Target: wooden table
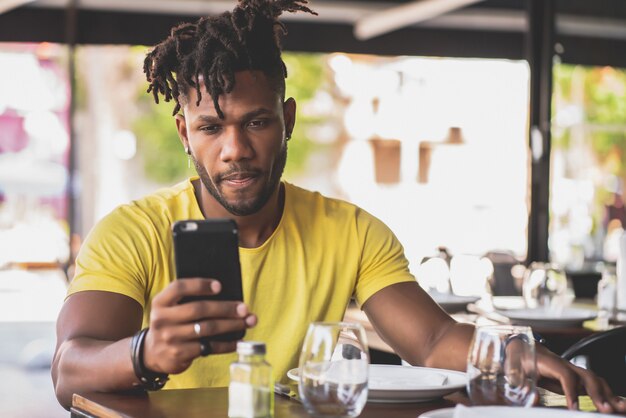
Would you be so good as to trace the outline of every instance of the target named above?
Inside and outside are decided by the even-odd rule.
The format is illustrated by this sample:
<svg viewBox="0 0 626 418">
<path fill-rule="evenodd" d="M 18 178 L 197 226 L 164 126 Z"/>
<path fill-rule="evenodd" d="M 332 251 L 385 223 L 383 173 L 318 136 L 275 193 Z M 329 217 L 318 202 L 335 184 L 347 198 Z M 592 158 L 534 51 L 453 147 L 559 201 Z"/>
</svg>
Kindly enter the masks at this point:
<svg viewBox="0 0 626 418">
<path fill-rule="evenodd" d="M 101 417 L 106 418 L 168 418 L 172 417 L 199 418 L 228 418 L 228 388 L 204 388 L 202 389 L 168 390 L 139 395 L 109 394 L 97 393 L 75 394 L 73 398 L 72 417 L 81 418 Z M 368 403 L 360 416 L 362 418 L 371 418 L 390 417 L 397 418 L 414 418 L 427 411 L 449 407 L 453 407 L 458 403 L 467 404 L 468 399 L 462 392 L 458 392 L 438 401 L 419 403 L 395 404 L 384 404 Z M 301 403 L 281 396 L 275 396 L 275 418 L 288 418 L 311 417 L 305 411 Z"/>
</svg>

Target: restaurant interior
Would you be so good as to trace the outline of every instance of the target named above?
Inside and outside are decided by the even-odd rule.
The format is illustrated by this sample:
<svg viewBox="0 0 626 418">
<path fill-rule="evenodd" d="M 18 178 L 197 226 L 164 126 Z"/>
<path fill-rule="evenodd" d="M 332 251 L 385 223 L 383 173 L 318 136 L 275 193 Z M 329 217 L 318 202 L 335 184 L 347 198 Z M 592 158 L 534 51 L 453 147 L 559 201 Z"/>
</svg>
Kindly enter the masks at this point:
<svg viewBox="0 0 626 418">
<path fill-rule="evenodd" d="M 548 348 L 584 366 L 576 344 L 625 325 L 626 290 L 620 303 L 618 288 L 626 288 L 626 274 L 620 278 L 620 259 L 626 259 L 626 244 L 620 244 L 626 224 L 626 1 L 615 0 L 312 0 L 309 5 L 320 15 L 287 14 L 284 59 L 288 69 L 287 93 L 298 101 L 298 120 L 284 177 L 288 182 L 357 204 L 386 223 L 402 242 L 413 275 L 438 303 L 459 321 L 477 323 L 526 323 L 540 329 Z M 56 401 L 49 373 L 55 342 L 55 322 L 73 273 L 73 262 L 83 240 L 95 223 L 117 206 L 194 174 L 178 141 L 170 103 L 152 104 L 142 68 L 145 51 L 164 37 L 173 25 L 232 9 L 235 0 L 0 0 L 0 377 L 0 416 L 69 416 Z M 373 364 L 404 364 L 378 335 L 363 312 L 351 304 L 345 320 L 364 325 Z M 509 312 L 534 309 L 538 287 L 555 286 L 553 301 L 568 307 L 555 318 L 517 318 Z M 613 346 L 620 370 L 626 372 L 624 332 Z M 623 397 L 626 393 L 624 377 L 609 369 L 607 379 Z"/>
</svg>

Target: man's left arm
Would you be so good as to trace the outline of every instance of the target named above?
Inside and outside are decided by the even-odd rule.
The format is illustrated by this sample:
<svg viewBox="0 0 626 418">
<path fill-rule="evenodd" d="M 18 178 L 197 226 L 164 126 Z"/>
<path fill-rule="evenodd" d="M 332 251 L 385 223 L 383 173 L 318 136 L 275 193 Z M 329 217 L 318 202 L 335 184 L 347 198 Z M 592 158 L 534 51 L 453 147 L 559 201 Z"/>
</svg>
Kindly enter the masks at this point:
<svg viewBox="0 0 626 418">
<path fill-rule="evenodd" d="M 416 282 L 405 282 L 388 286 L 377 292 L 364 302 L 363 308 L 373 326 L 383 340 L 389 344 L 401 358 L 414 365 L 460 370 L 465 371 L 466 361 L 474 330 L 474 325 L 458 323 L 440 308 Z M 616 411 L 626 413 L 626 403 L 614 396 L 605 381 L 591 372 L 573 365 L 540 346 L 537 350 L 537 367 L 542 378 L 559 382 L 566 397 L 569 409 L 578 409 L 577 398 L 580 389 L 589 394 L 599 411 L 609 413 Z"/>
</svg>

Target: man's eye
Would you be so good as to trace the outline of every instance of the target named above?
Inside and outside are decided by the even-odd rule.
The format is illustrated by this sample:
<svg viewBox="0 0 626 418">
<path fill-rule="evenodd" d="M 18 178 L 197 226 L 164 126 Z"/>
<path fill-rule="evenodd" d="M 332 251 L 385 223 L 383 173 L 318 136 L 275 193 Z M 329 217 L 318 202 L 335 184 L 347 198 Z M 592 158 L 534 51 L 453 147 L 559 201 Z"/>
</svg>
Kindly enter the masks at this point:
<svg viewBox="0 0 626 418">
<path fill-rule="evenodd" d="M 265 127 L 267 124 L 268 123 L 266 119 L 255 119 L 257 120 L 253 120 L 248 123 L 248 126 L 254 128 L 258 128 Z"/>
<path fill-rule="evenodd" d="M 200 128 L 201 131 L 208 133 L 214 133 L 218 132 L 220 128 L 219 125 L 208 125 Z"/>
</svg>

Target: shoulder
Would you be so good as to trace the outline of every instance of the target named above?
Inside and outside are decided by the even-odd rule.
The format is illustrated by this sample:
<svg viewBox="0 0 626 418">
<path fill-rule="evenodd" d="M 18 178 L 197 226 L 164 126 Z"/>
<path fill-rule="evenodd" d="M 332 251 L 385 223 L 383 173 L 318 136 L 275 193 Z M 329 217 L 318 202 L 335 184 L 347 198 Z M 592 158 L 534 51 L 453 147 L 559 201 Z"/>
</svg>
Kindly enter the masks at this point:
<svg viewBox="0 0 626 418">
<path fill-rule="evenodd" d="M 161 218 L 164 216 L 169 217 L 177 217 L 178 212 L 187 211 L 191 205 L 196 204 L 191 179 L 188 179 L 173 186 L 160 189 L 155 192 L 140 199 L 131 202 L 125 210 L 145 213 L 147 217 L 154 217 Z"/>
<path fill-rule="evenodd" d="M 151 194 L 117 207 L 111 212 L 100 220 L 89 234 L 100 237 L 104 234 L 109 235 L 131 236 L 135 238 L 144 237 L 169 228 L 174 221 L 181 217 L 183 212 L 189 212 L 188 207 L 192 205 L 193 189 L 192 183 L 188 180 L 171 187 L 161 189 Z"/>
<path fill-rule="evenodd" d="M 286 191 L 291 206 L 298 217 L 305 217 L 322 221 L 331 222 L 338 225 L 354 227 L 359 230 L 364 231 L 373 227 L 381 232 L 389 230 L 385 224 L 373 215 L 362 208 L 354 204 L 341 199 L 328 197 L 316 191 L 312 191 L 304 189 L 289 183 L 285 182 Z"/>
<path fill-rule="evenodd" d="M 325 214 L 337 214 L 341 213 L 348 214 L 355 214 L 361 210 L 359 207 L 351 203 L 340 199 L 327 197 L 319 192 L 305 189 L 286 182 L 284 182 L 290 204 L 297 210 L 309 210 L 320 211 Z"/>
<path fill-rule="evenodd" d="M 142 220 L 155 222 L 170 221 L 177 218 L 181 212 L 186 211 L 194 203 L 193 187 L 190 181 L 186 180 L 171 187 L 159 189 L 153 193 L 136 200 L 134 200 L 127 204 L 121 205 L 114 209 L 109 216 L 115 219 L 131 216 L 134 220 L 138 221 Z"/>
</svg>

